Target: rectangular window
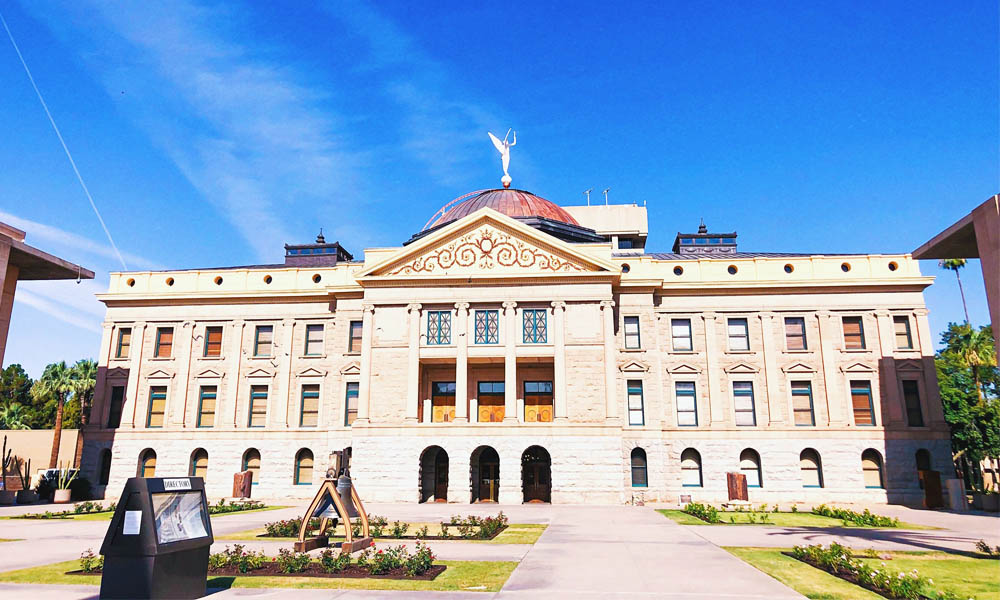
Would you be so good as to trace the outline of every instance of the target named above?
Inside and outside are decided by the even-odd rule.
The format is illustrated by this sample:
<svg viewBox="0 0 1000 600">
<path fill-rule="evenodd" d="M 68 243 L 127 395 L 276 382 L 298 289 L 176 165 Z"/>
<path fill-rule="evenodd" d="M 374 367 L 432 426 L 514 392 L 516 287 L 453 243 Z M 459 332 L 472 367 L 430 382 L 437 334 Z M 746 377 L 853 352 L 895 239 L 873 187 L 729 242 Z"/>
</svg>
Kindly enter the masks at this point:
<svg viewBox="0 0 1000 600">
<path fill-rule="evenodd" d="M 150 388 L 149 407 L 146 424 L 147 428 L 162 428 L 164 424 L 165 409 L 167 388 L 164 386 L 155 386 Z"/>
<path fill-rule="evenodd" d="M 814 426 L 815 424 L 811 382 L 807 381 L 793 381 L 791 384 L 791 390 L 794 418 L 794 422 L 796 426 Z"/>
<path fill-rule="evenodd" d="M 749 342 L 748 321 L 746 318 L 729 318 L 728 323 L 729 351 L 748 351 L 750 348 Z"/>
<path fill-rule="evenodd" d="M 304 354 L 308 356 L 319 356 L 323 354 L 324 328 L 323 324 L 307 324 L 306 329 Z"/>
<path fill-rule="evenodd" d="M 695 382 L 680 382 L 675 382 L 675 397 L 677 409 L 677 418 L 678 426 L 698 426 L 696 388 Z"/>
<path fill-rule="evenodd" d="M 173 327 L 161 327 L 157 329 L 154 351 L 154 357 L 163 358 L 169 358 L 172 354 Z"/>
<path fill-rule="evenodd" d="M 692 340 L 692 328 L 690 319 L 672 319 L 671 324 L 672 345 L 673 351 L 690 351 L 693 349 Z"/>
<path fill-rule="evenodd" d="M 266 357 L 271 356 L 273 337 L 273 326 L 267 325 L 258 325 L 255 330 L 254 349 L 254 357 Z"/>
<path fill-rule="evenodd" d="M 639 323 L 639 316 L 625 316 L 624 321 L 625 347 L 628 349 L 639 349 L 641 345 Z"/>
<path fill-rule="evenodd" d="M 477 310 L 475 313 L 475 344 L 499 344 L 499 311 L 495 310 Z"/>
<path fill-rule="evenodd" d="M 636 426 L 644 426 L 644 409 L 643 386 L 641 380 L 627 380 L 627 390 L 628 394 L 627 401 L 629 425 Z"/>
<path fill-rule="evenodd" d="M 199 405 L 197 423 L 197 427 L 214 427 L 214 423 L 216 410 L 217 386 L 201 386 L 199 394 Z"/>
<path fill-rule="evenodd" d="M 348 352 L 360 352 L 362 343 L 363 321 L 351 321 L 349 327 L 349 339 Z"/>
<path fill-rule="evenodd" d="M 924 422 L 922 414 L 920 399 L 919 386 L 917 380 L 902 380 L 903 395 L 907 413 L 907 421 L 909 426 L 914 427 L 920 427 L 924 426 Z"/>
<path fill-rule="evenodd" d="M 302 386 L 300 414 L 300 427 L 316 427 L 318 423 L 320 388 L 319 384 L 307 384 Z"/>
<path fill-rule="evenodd" d="M 427 345 L 446 345 L 451 344 L 451 311 L 428 311 L 427 316 Z"/>
<path fill-rule="evenodd" d="M 253 385 L 251 387 L 248 426 L 254 428 L 266 426 L 266 419 L 268 395 L 268 387 L 265 385 Z"/>
<path fill-rule="evenodd" d="M 522 311 L 523 325 L 523 343 L 547 343 L 547 311 L 544 309 L 526 309 Z"/>
<path fill-rule="evenodd" d="M 347 382 L 346 386 L 345 403 L 345 425 L 351 426 L 357 417 L 358 408 L 359 382 Z"/>
<path fill-rule="evenodd" d="M 913 350 L 913 345 L 910 324 L 910 319 L 906 316 L 894 316 L 893 319 L 896 343 L 897 350 Z"/>
<path fill-rule="evenodd" d="M 206 328 L 204 349 L 203 354 L 204 357 L 220 357 L 222 348 L 223 327 L 219 326 L 212 326 Z"/>
<path fill-rule="evenodd" d="M 733 391 L 735 415 L 735 422 L 737 426 L 756 426 L 753 384 L 752 382 L 741 381 L 743 382 L 733 382 Z"/>
<path fill-rule="evenodd" d="M 478 422 L 502 422 L 505 416 L 505 383 L 501 381 L 499 382 L 478 382 L 477 388 L 478 394 L 477 393 L 478 407 L 477 412 Z"/>
<path fill-rule="evenodd" d="M 112 386 L 107 428 L 112 429 L 120 427 L 123 409 L 125 386 Z"/>
<path fill-rule="evenodd" d="M 553 389 L 551 381 L 525 381 L 524 386 L 525 422 L 551 422 L 553 419 Z"/>
<path fill-rule="evenodd" d="M 785 325 L 786 349 L 791 351 L 798 350 L 807 350 L 807 345 L 805 327 L 805 319 L 802 317 L 786 317 L 784 320 Z"/>
<path fill-rule="evenodd" d="M 842 321 L 845 349 L 851 350 L 856 349 L 866 349 L 865 344 L 863 326 L 861 317 L 843 317 Z"/>
<path fill-rule="evenodd" d="M 431 421 L 436 423 L 445 422 L 453 422 L 455 418 L 456 386 L 455 382 L 433 382 L 431 396 L 432 410 Z"/>
<path fill-rule="evenodd" d="M 853 412 L 855 425 L 860 426 L 874 426 L 875 422 L 871 384 L 869 381 L 850 381 Z"/>
<path fill-rule="evenodd" d="M 129 356 L 132 328 L 120 328 L 118 332 L 118 337 L 115 358 L 122 359 L 128 358 Z"/>
</svg>

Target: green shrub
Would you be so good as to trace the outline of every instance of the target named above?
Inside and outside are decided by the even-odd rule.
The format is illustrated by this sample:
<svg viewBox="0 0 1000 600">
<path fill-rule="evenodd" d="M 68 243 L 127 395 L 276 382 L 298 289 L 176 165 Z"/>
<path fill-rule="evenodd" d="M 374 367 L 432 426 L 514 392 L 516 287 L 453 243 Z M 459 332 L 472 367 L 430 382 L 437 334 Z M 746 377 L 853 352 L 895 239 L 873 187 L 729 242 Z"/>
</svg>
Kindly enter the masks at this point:
<svg viewBox="0 0 1000 600">
<path fill-rule="evenodd" d="M 367 569 L 372 559 L 372 552 L 371 548 L 367 548 L 361 552 L 355 562 L 355 564 L 359 567 Z"/>
<path fill-rule="evenodd" d="M 214 559 L 210 556 L 210 565 L 215 564 L 216 568 L 230 567 L 235 568 L 239 573 L 244 573 L 262 568 L 266 561 L 266 556 L 262 551 L 258 552 L 247 552 L 242 544 L 235 544 L 233 548 L 226 547 L 220 558 Z"/>
<path fill-rule="evenodd" d="M 372 515 L 369 518 L 369 526 L 371 537 L 381 537 L 384 535 L 385 529 L 388 525 L 388 520 L 384 516 Z"/>
<path fill-rule="evenodd" d="M 692 502 L 687 504 L 682 511 L 709 523 L 720 523 L 721 521 L 718 510 L 713 505 Z M 740 507 L 737 507 L 737 511 L 740 512 Z"/>
<path fill-rule="evenodd" d="M 266 504 L 262 502 L 253 500 L 249 500 L 241 502 L 227 503 L 224 498 L 214 505 L 209 504 L 209 514 L 222 514 L 252 510 L 257 510 L 266 508 Z"/>
<path fill-rule="evenodd" d="M 908 600 L 916 600 L 933 595 L 938 598 L 949 597 L 939 592 L 934 592 L 928 588 L 934 581 L 919 575 L 916 569 L 908 573 L 888 570 L 885 562 L 880 563 L 881 568 L 874 568 L 865 562 L 852 558 L 849 549 L 836 543 L 831 543 L 828 549 L 819 544 L 805 547 L 795 546 L 792 551 L 793 556 L 834 574 L 851 576 L 864 585 L 869 586 L 885 596 Z"/>
<path fill-rule="evenodd" d="M 281 573 L 300 573 L 306 570 L 311 561 L 310 556 L 305 552 L 293 552 L 287 549 L 280 549 L 278 555 L 275 560 Z"/>
<path fill-rule="evenodd" d="M 976 543 L 976 547 L 978 551 L 992 557 L 996 558 L 1000 558 L 1000 546 L 993 548 L 982 539 Z"/>
<path fill-rule="evenodd" d="M 336 553 L 330 548 L 326 548 L 320 555 L 320 565 L 323 570 L 328 573 L 338 573 L 348 568 L 351 564 L 351 558 L 349 554 L 345 553 Z"/>
<path fill-rule="evenodd" d="M 408 524 L 399 521 L 395 521 L 390 529 L 390 533 L 391 537 L 398 539 L 402 538 L 406 533 L 408 529 Z"/>
<path fill-rule="evenodd" d="M 367 565 L 370 574 L 375 575 L 383 575 L 388 573 L 394 569 L 402 567 L 408 555 L 404 545 L 384 550 L 380 550 L 376 551 Z"/>
<path fill-rule="evenodd" d="M 416 543 L 416 552 L 405 558 L 404 566 L 408 575 L 413 576 L 421 575 L 431 568 L 435 557 L 428 546 L 419 541 Z"/>
<path fill-rule="evenodd" d="M 872 513 L 867 509 L 860 513 L 849 509 L 830 507 L 822 504 L 812 509 L 813 514 L 844 520 L 845 524 L 849 523 L 857 526 L 880 527 L 899 527 L 899 519 L 879 515 Z"/>
<path fill-rule="evenodd" d="M 426 538 L 429 534 L 429 529 L 427 525 L 425 525 L 415 530 L 415 536 L 418 538 Z"/>
<path fill-rule="evenodd" d="M 104 557 L 100 555 L 95 555 L 92 549 L 87 549 L 80 557 L 80 570 L 86 573 L 95 573 L 103 570 L 104 562 Z"/>
<path fill-rule="evenodd" d="M 265 537 L 298 537 L 301 524 L 301 518 L 289 519 L 266 523 L 265 526 Z M 319 528 L 321 521 L 319 518 L 310 519 L 309 529 L 313 530 Z"/>
</svg>

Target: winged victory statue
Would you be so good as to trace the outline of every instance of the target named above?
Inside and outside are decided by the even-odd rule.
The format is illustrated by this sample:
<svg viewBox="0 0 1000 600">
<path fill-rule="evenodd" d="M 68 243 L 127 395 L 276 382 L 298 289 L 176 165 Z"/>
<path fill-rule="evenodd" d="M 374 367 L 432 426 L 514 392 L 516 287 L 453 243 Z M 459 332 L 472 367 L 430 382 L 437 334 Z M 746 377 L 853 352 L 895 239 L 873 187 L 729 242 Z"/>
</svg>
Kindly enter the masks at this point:
<svg viewBox="0 0 1000 600">
<path fill-rule="evenodd" d="M 512 180 L 508 172 L 510 157 L 510 148 L 516 145 L 516 133 L 511 129 L 507 129 L 509 130 L 502 141 L 489 131 L 488 134 L 493 144 L 501 155 L 502 166 L 504 174 L 501 180 L 505 189 L 509 187 Z M 513 140 L 508 142 L 508 139 L 513 131 Z"/>
</svg>

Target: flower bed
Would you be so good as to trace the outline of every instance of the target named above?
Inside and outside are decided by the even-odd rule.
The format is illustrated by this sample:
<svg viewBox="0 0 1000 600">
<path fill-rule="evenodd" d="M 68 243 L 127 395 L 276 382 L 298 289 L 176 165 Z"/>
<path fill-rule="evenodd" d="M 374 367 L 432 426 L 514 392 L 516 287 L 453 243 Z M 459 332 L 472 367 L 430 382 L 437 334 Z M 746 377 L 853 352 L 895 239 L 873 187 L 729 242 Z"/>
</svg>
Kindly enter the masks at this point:
<svg viewBox="0 0 1000 600">
<path fill-rule="evenodd" d="M 858 526 L 875 527 L 895 528 L 899 527 L 900 523 L 899 519 L 882 516 L 872 513 L 867 509 L 860 513 L 852 510 L 832 507 L 827 507 L 824 503 L 812 509 L 813 514 L 840 519 L 844 521 Z"/>
<path fill-rule="evenodd" d="M 77 515 L 94 514 L 98 513 L 115 512 L 117 505 L 115 501 L 106 506 L 98 502 L 87 501 L 77 504 L 72 510 L 56 511 L 46 511 L 42 513 L 28 513 L 20 515 L 14 515 L 9 518 L 13 519 L 69 519 Z M 267 505 L 260 501 L 250 500 L 239 502 L 227 503 L 225 499 L 220 499 L 216 505 L 209 504 L 209 514 L 223 514 L 267 508 Z"/>
<path fill-rule="evenodd" d="M 508 517 L 501 512 L 497 516 L 479 517 L 472 515 L 464 517 L 455 514 L 449 521 L 439 523 L 441 535 L 430 535 L 426 525 L 412 531 L 410 524 L 398 521 L 390 524 L 387 518 L 376 515 L 369 515 L 369 533 L 374 538 L 384 538 L 434 540 L 463 539 L 491 540 L 508 527 Z M 273 537 L 284 538 L 297 537 L 301 523 L 301 517 L 266 523 L 265 533 L 257 537 Z M 361 534 L 361 524 L 356 520 L 352 525 L 352 535 L 358 538 Z M 317 530 L 320 525 L 320 519 L 312 518 L 309 524 L 309 530 Z"/>
<path fill-rule="evenodd" d="M 713 506 L 706 504 L 692 502 L 683 507 L 683 512 L 684 512 L 709 523 L 720 523 L 721 519 L 719 515 L 719 511 Z"/>
<path fill-rule="evenodd" d="M 932 590 L 933 580 L 921 576 L 915 569 L 909 573 L 890 571 L 885 562 L 881 562 L 882 569 L 876 569 L 864 562 L 852 557 L 850 549 L 832 542 L 828 548 L 821 545 L 795 546 L 788 555 L 819 569 L 892 600 L 958 600 L 954 593 Z"/>
</svg>

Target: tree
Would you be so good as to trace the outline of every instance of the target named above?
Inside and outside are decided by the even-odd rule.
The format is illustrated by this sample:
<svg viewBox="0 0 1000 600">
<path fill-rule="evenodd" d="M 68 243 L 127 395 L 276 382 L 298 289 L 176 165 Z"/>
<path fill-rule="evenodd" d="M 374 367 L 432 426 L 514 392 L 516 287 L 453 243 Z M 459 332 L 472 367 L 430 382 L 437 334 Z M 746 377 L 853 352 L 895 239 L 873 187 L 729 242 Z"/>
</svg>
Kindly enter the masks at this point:
<svg viewBox="0 0 1000 600">
<path fill-rule="evenodd" d="M 964 310 L 966 324 L 970 323 L 964 291 L 961 280 L 959 270 L 966 266 L 967 260 L 958 258 L 940 260 L 939 265 L 943 268 L 955 271 Z"/>
<path fill-rule="evenodd" d="M 84 445 L 84 432 L 88 424 L 94 391 L 96 386 L 97 366 L 96 362 L 90 359 L 81 359 L 72 368 L 74 381 L 73 394 L 78 401 L 80 412 L 80 425 L 73 465 L 79 469 Z"/>
<path fill-rule="evenodd" d="M 6 402 L 0 406 L 0 429 L 11 430 L 26 430 L 30 428 L 27 422 L 27 414 L 24 405 L 18 403 Z"/>
<path fill-rule="evenodd" d="M 48 365 L 45 369 L 41 377 L 31 388 L 31 395 L 36 399 L 46 397 L 56 399 L 56 410 L 53 437 L 52 451 L 50 457 L 49 468 L 56 468 L 58 464 L 58 459 L 63 423 L 63 416 L 64 406 L 67 398 L 74 390 L 75 383 L 72 369 L 66 365 L 65 360 Z"/>
</svg>

